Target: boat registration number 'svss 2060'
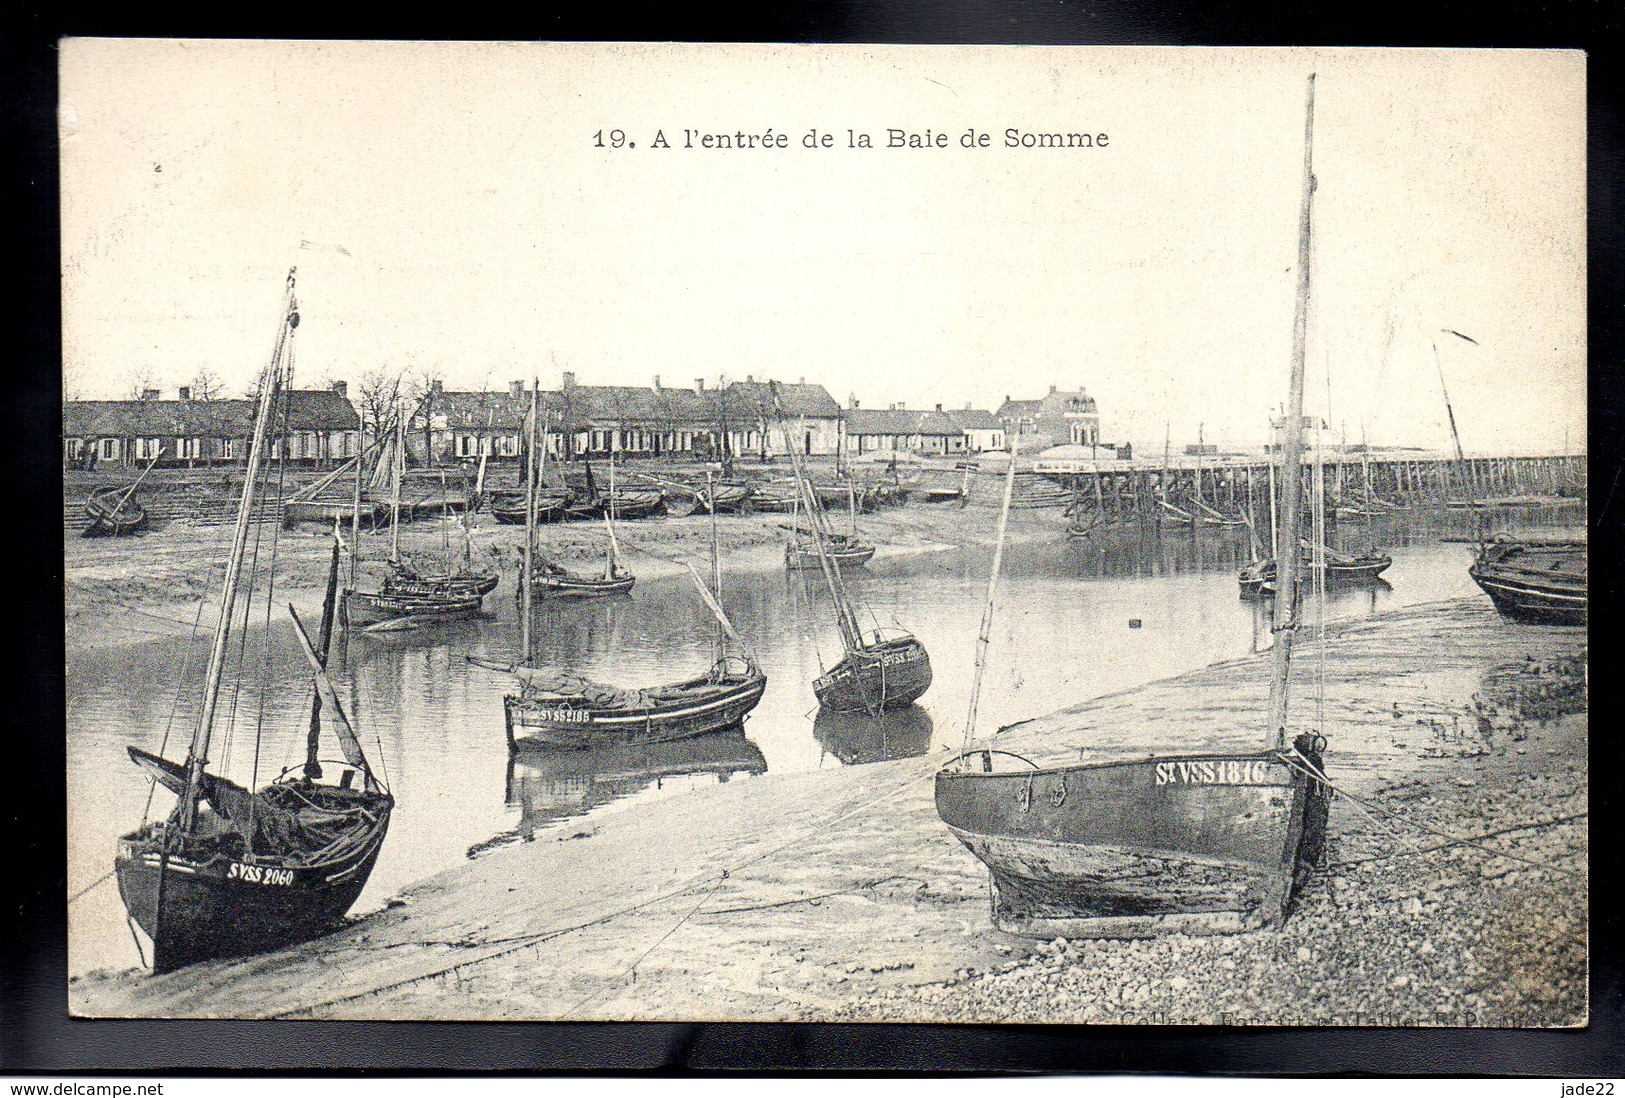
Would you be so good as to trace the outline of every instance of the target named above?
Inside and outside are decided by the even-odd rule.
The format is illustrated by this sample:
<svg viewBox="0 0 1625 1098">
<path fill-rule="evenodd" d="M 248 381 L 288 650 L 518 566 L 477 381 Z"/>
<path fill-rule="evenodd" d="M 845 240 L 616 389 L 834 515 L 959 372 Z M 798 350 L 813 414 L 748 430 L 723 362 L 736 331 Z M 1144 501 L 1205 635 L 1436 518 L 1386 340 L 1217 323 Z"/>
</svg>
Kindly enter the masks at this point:
<svg viewBox="0 0 1625 1098">
<path fill-rule="evenodd" d="M 1247 759 L 1225 760 L 1200 759 L 1161 761 L 1155 765 L 1154 784 L 1158 786 L 1174 784 L 1199 785 L 1279 785 L 1290 784 L 1290 773 L 1264 759 Z"/>
<path fill-rule="evenodd" d="M 227 880 L 241 879 L 246 882 L 268 885 L 285 886 L 293 884 L 295 877 L 294 871 L 288 868 L 270 867 L 233 862 L 228 866 Z"/>
</svg>

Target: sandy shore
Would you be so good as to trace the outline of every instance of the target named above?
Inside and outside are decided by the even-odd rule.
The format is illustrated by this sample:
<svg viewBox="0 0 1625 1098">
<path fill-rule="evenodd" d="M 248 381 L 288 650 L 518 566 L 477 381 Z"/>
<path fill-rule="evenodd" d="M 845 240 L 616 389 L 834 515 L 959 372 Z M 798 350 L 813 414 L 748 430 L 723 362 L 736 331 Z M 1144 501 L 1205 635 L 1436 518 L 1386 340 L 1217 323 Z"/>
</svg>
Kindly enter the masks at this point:
<svg viewBox="0 0 1625 1098">
<path fill-rule="evenodd" d="M 1283 929 L 1221 938 L 1043 944 L 1002 935 L 989 924 L 987 873 L 939 824 L 930 781 L 943 756 L 734 781 L 560 826 L 436 875 L 331 936 L 274 954 L 192 967 L 157 979 L 138 972 L 93 973 L 69 982 L 71 1011 L 88 1016 L 579 1019 L 1237 1022 L 1305 1024 L 1581 1025 L 1586 1017 L 1585 631 L 1509 626 L 1480 599 L 1424 606 L 1341 628 L 1327 638 L 1324 719 L 1330 776 L 1349 793 L 1333 802 L 1330 860 Z M 1142 752 L 1149 739 L 1175 746 L 1254 744 L 1266 689 L 1262 659 L 1235 660 L 1006 728 L 994 740 L 1041 763 Z M 896 511 L 898 544 L 927 511 Z M 1316 663 L 1298 660 L 1298 697 L 1307 698 Z M 737 532 L 766 525 L 759 517 L 726 521 Z M 1481 850 L 1440 835 L 1483 838 Z M 673 543 L 690 536 L 672 522 Z"/>
<path fill-rule="evenodd" d="M 82 539 L 73 535 L 64 540 L 64 603 L 67 651 L 138 642 L 188 632 L 199 617 L 199 602 L 216 596 L 229 552 L 230 527 L 175 523 L 126 539 Z M 992 538 L 994 521 L 991 507 L 975 503 L 966 511 L 947 504 L 884 510 L 860 517 L 863 536 L 879 545 L 878 556 L 930 551 Z M 684 572 L 684 559 L 705 574 L 711 543 L 711 517 L 694 515 L 619 523 L 616 528 L 626 566 L 649 578 Z M 303 612 L 319 607 L 332 544 L 327 530 L 301 524 L 277 538 L 273 575 L 279 602 L 291 602 Z M 725 562 L 738 566 L 778 563 L 789 515 L 718 515 L 717 528 Z M 607 540 L 603 523 L 575 522 L 539 527 L 538 548 L 566 564 L 597 570 L 604 559 Z M 401 552 L 432 567 L 445 559 L 448 544 L 456 561 L 462 561 L 463 537 L 459 524 L 436 520 L 402 526 Z M 497 565 L 506 588 L 519 574 L 524 529 L 496 524 L 481 514 L 474 540 L 476 560 Z M 1063 520 L 1051 511 L 1018 513 L 1012 521 L 1011 538 L 1053 537 Z M 388 553 L 388 534 L 362 532 L 362 558 L 381 561 Z M 207 626 L 218 614 L 217 605 L 205 603 L 201 619 Z M 270 564 L 269 537 L 261 554 L 262 577 Z"/>
</svg>

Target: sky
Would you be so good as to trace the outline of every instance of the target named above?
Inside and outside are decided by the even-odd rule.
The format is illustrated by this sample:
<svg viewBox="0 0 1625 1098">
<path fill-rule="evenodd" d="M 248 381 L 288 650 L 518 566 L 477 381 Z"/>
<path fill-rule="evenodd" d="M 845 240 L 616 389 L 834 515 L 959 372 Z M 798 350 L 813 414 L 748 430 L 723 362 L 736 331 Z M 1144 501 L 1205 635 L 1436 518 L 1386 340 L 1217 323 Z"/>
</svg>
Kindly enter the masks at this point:
<svg viewBox="0 0 1625 1098">
<path fill-rule="evenodd" d="M 240 394 L 269 357 L 286 270 L 298 266 L 297 382 L 312 387 L 381 370 L 436 374 L 449 389 L 499 388 L 535 376 L 549 389 L 570 369 L 582 384 L 680 385 L 755 377 L 820 382 L 843 404 L 978 407 L 1080 387 L 1099 401 L 1102 439 L 1159 451 L 1165 439 L 1256 447 L 1287 396 L 1309 73 L 1316 73 L 1308 406 L 1349 442 L 1450 448 L 1441 372 L 1467 452 L 1578 452 L 1585 432 L 1585 64 L 1579 51 L 153 41 L 76 39 L 62 43 L 60 106 L 65 394 L 118 399 L 144 378 L 169 395 L 206 368 Z M 787 148 L 685 148 L 684 133 L 786 135 Z M 1088 133 L 1096 148 L 1003 147 L 1007 128 L 1028 133 Z M 891 130 L 945 136 L 949 147 L 886 148 Z M 869 134 L 876 148 L 849 148 L 848 132 Z M 990 135 L 987 146 L 961 144 L 970 129 Z M 804 147 L 814 128 L 832 144 Z"/>
</svg>

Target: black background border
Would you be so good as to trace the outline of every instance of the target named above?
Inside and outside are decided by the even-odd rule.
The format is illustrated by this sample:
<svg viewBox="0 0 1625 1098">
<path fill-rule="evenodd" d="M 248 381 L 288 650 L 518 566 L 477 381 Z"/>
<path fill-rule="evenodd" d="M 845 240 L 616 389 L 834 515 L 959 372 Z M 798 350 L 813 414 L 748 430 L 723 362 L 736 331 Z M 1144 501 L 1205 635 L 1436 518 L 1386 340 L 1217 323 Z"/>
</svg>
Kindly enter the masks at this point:
<svg viewBox="0 0 1625 1098">
<path fill-rule="evenodd" d="M 1148 2 L 792 3 L 697 16 L 688 8 L 632 14 L 608 5 L 573 4 L 560 11 L 492 15 L 462 10 L 347 19 L 328 10 L 285 3 L 210 13 L 49 11 L 33 0 L 0 12 L 0 78 L 6 223 L 16 244 L 8 304 L 14 361 L 0 363 L 11 396 L 3 438 L 22 550 L 9 571 L 14 580 L 6 633 L 19 642 L 4 665 L 14 675 L 5 712 L 0 923 L 0 1072 L 217 1074 L 233 1070 L 390 1073 L 611 1071 L 669 1075 L 722 1070 L 1085 1072 L 1184 1074 L 1625 1075 L 1619 912 L 1606 873 L 1592 874 L 1591 1025 L 1572 1031 L 1151 1027 L 829 1025 L 816 1024 L 399 1023 L 74 1020 L 66 1014 L 65 789 L 60 524 L 60 298 L 55 114 L 57 38 L 64 36 L 1042 44 L 1576 48 L 1588 51 L 1591 552 L 1603 565 L 1592 577 L 1593 622 L 1612 623 L 1619 611 L 1618 561 L 1622 334 L 1625 291 L 1620 199 L 1625 192 L 1618 58 L 1625 7 L 1610 3 L 1556 2 L 1518 8 L 1434 0 L 1405 3 L 1231 3 L 1202 8 L 1169 0 Z M 1592 725 L 1592 849 L 1606 856 L 1618 834 L 1619 739 L 1608 720 Z M 1592 712 L 1618 712 L 1618 657 L 1592 639 Z"/>
</svg>

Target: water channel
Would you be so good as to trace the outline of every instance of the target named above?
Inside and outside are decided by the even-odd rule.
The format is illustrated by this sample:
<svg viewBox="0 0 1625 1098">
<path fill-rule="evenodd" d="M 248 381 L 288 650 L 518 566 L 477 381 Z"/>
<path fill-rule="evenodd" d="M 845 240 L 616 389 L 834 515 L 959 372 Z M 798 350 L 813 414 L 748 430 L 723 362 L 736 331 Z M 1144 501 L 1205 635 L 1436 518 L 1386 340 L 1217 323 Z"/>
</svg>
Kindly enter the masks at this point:
<svg viewBox="0 0 1625 1098">
<path fill-rule="evenodd" d="M 518 632 L 510 579 L 487 599 L 486 616 L 440 629 L 337 643 L 331 670 L 340 695 L 397 799 L 390 836 L 356 912 L 375 908 L 406 886 L 482 850 L 559 823 L 574 828 L 596 813 L 624 811 L 695 785 L 911 757 L 961 740 L 991 553 L 986 549 L 951 549 L 880 557 L 848 575 L 866 622 L 914 630 L 931 654 L 936 680 L 917 707 L 875 718 L 817 714 L 810 681 L 840 654 L 838 634 L 817 572 L 786 573 L 779 553 L 762 549 L 726 568 L 724 604 L 769 678 L 767 693 L 742 732 L 619 752 L 524 752 L 512 757 L 505 740 L 502 699 L 515 681 L 467 660 L 513 661 Z M 1235 573 L 1251 557 L 1246 530 L 1115 531 L 1070 541 L 1056 535 L 1009 545 L 977 726 L 982 731 L 1267 647 L 1267 603 L 1240 597 Z M 110 867 L 116 837 L 140 821 L 150 788 L 124 754 L 126 743 L 184 758 L 208 642 L 201 636 L 74 652 L 67 659 L 68 895 L 90 890 L 70 904 L 70 973 L 142 964 L 112 881 L 89 888 Z M 716 626 L 685 576 L 641 580 L 628 598 L 538 606 L 539 658 L 608 682 L 640 686 L 687 677 L 709 666 Z M 1327 620 L 1368 617 L 1421 602 L 1478 595 L 1467 573 L 1473 546 L 1439 538 L 1472 534 L 1471 515 L 1407 513 L 1337 531 L 1339 548 L 1384 547 L 1394 562 L 1377 586 L 1328 593 Z M 244 685 L 211 753 L 211 769 L 252 785 L 259 726 L 258 783 L 301 758 L 311 685 L 286 619 L 245 637 L 251 664 L 269 668 L 266 687 Z M 1500 529 L 1539 529 L 1576 516 L 1528 512 L 1497 516 Z M 160 792 L 153 811 L 167 811 L 168 798 Z"/>
</svg>

